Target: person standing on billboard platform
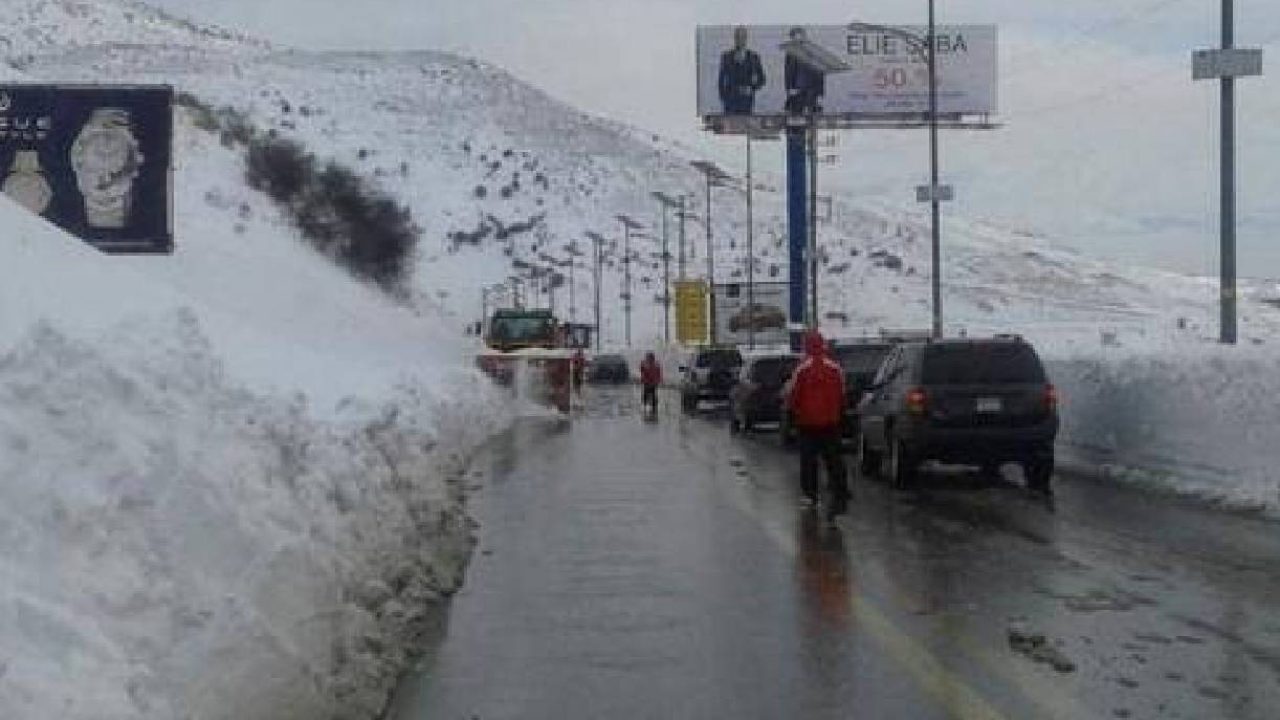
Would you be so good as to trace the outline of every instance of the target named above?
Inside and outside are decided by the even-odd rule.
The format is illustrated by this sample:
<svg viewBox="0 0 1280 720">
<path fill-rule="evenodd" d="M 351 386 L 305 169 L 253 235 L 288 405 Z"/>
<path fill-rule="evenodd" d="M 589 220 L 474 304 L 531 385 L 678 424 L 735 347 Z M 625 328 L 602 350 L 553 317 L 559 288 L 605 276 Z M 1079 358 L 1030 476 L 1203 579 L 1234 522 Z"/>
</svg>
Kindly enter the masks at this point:
<svg viewBox="0 0 1280 720">
<path fill-rule="evenodd" d="M 720 97 L 725 115 L 749 115 L 753 113 L 755 93 L 765 85 L 766 80 L 759 54 L 747 48 L 748 30 L 743 26 L 737 26 L 734 31 L 734 48 L 723 53 L 721 57 L 718 84 Z"/>
<path fill-rule="evenodd" d="M 827 470 L 830 504 L 827 509 L 830 518 L 847 512 L 849 493 L 841 444 L 842 438 L 841 425 L 845 400 L 843 371 L 838 363 L 828 356 L 826 341 L 818 331 L 812 329 L 804 338 L 805 358 L 792 374 L 784 389 L 784 398 L 797 434 L 800 451 L 800 482 L 804 503 L 812 507 L 818 500 L 818 461 L 820 456 Z"/>
<path fill-rule="evenodd" d="M 789 54 L 785 60 L 785 86 L 787 94 L 785 109 L 788 114 L 821 114 L 821 100 L 825 90 L 825 77 L 823 73 L 809 64 Z M 806 32 L 803 27 L 794 27 L 789 32 L 789 39 L 794 41 L 807 39 Z"/>
</svg>

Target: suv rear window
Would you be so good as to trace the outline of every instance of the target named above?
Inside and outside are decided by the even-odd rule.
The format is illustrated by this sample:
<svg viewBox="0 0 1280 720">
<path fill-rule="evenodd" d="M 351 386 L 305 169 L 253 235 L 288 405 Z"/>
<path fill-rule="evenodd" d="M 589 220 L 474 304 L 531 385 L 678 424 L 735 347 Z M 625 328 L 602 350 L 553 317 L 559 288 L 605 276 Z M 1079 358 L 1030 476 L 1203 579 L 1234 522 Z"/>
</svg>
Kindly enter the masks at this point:
<svg viewBox="0 0 1280 720">
<path fill-rule="evenodd" d="M 723 369 L 741 367 L 742 359 L 738 351 L 734 349 L 727 349 L 723 350 L 713 350 L 698 353 L 694 367 L 701 368 Z"/>
<path fill-rule="evenodd" d="M 892 349 L 891 345 L 858 345 L 856 346 L 837 346 L 832 353 L 846 374 L 874 374 Z"/>
<path fill-rule="evenodd" d="M 798 359 L 781 357 L 761 359 L 754 362 L 751 369 L 751 379 L 755 382 L 768 385 L 782 385 L 791 372 L 798 363 Z"/>
<path fill-rule="evenodd" d="M 953 385 L 1007 383 L 1044 383 L 1046 376 L 1042 365 L 1032 346 L 1021 343 L 968 343 L 949 345 L 933 345 L 925 348 L 922 380 L 925 385 Z"/>
</svg>

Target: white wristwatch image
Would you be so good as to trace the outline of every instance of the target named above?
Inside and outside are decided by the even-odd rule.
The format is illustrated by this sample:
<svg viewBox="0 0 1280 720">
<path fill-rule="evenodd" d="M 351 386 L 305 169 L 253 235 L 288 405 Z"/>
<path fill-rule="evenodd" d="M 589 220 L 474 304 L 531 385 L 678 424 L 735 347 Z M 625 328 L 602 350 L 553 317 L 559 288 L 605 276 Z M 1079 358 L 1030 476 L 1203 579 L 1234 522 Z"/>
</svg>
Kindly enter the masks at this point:
<svg viewBox="0 0 1280 720">
<path fill-rule="evenodd" d="M 3 184 L 3 192 L 14 201 L 38 215 L 42 215 L 48 208 L 52 199 L 52 190 L 40 166 L 38 153 L 33 150 L 16 151 L 13 162 Z"/>
<path fill-rule="evenodd" d="M 131 127 L 131 119 L 127 110 L 116 108 L 100 108 L 95 111 L 75 139 L 70 152 L 70 161 L 76 176 L 79 189 L 84 198 L 87 223 L 93 228 L 120 229 L 128 223 L 133 197 L 133 184 L 138 176 L 144 159 Z"/>
</svg>

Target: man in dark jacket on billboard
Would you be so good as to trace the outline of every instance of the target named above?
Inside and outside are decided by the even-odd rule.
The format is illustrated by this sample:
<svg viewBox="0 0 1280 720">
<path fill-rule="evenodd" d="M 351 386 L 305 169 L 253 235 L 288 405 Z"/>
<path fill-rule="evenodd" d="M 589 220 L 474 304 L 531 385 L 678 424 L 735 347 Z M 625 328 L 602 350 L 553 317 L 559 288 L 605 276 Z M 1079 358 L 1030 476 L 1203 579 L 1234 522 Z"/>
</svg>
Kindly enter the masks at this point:
<svg viewBox="0 0 1280 720">
<path fill-rule="evenodd" d="M 827 355 L 826 341 L 816 329 L 805 336 L 805 359 L 795 370 L 784 391 L 793 425 L 797 431 L 801 466 L 801 491 L 810 505 L 818 499 L 818 458 L 822 458 L 827 470 L 831 501 L 828 511 L 831 516 L 842 514 L 847 510 L 849 494 L 841 445 L 841 428 L 844 400 L 844 376 L 840 365 Z"/>
<path fill-rule="evenodd" d="M 788 54 L 785 60 L 785 86 L 787 93 L 785 109 L 788 114 L 814 114 L 821 113 L 821 99 L 825 91 L 825 77 L 823 73 L 809 64 Z M 796 27 L 790 30 L 789 36 L 792 41 L 807 39 L 804 28 Z"/>
<path fill-rule="evenodd" d="M 723 53 L 721 57 L 718 82 L 719 94 L 726 115 L 749 115 L 753 113 L 755 93 L 764 86 L 766 81 L 760 57 L 756 52 L 747 49 L 748 31 L 746 27 L 739 26 L 734 29 L 734 48 Z"/>
</svg>

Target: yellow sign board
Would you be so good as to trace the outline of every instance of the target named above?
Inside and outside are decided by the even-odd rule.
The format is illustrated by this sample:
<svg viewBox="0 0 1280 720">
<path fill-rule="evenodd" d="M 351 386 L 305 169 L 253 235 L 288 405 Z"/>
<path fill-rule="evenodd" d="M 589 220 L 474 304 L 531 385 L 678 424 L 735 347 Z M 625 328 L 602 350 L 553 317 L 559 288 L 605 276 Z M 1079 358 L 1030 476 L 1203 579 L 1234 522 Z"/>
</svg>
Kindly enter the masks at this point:
<svg viewBox="0 0 1280 720">
<path fill-rule="evenodd" d="M 676 281 L 675 292 L 677 339 L 681 344 L 698 344 L 707 342 L 709 328 L 708 317 L 708 287 L 704 280 L 692 280 L 690 281 Z"/>
</svg>

